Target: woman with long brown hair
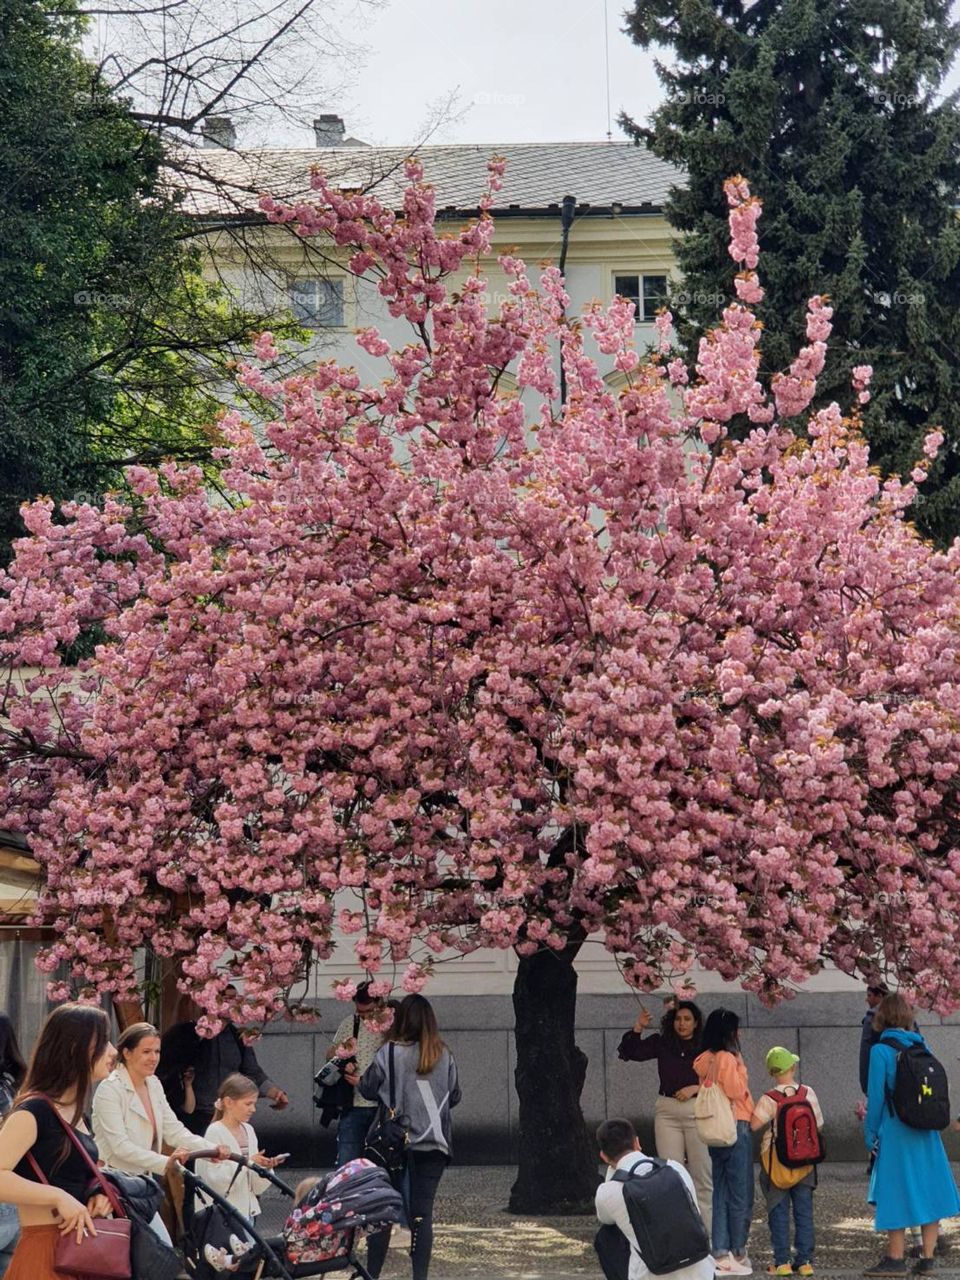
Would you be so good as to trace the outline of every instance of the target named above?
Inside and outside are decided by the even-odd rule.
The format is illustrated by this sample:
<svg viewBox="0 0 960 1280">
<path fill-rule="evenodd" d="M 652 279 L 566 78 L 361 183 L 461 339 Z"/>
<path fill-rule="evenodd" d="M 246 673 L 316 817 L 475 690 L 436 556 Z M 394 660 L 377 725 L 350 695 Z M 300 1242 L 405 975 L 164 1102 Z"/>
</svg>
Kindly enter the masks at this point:
<svg viewBox="0 0 960 1280">
<path fill-rule="evenodd" d="M 701 1044 L 703 1052 L 692 1063 L 701 1084 L 716 1083 L 728 1098 L 736 1124 L 736 1139 L 730 1147 L 709 1146 L 713 1179 L 712 1206 L 712 1237 L 713 1253 L 717 1274 L 741 1276 L 753 1274 L 747 1251 L 754 1199 L 753 1143 L 750 1122 L 754 1109 L 746 1066 L 743 1060 L 739 1038 L 739 1017 L 733 1010 L 721 1008 L 711 1011 L 704 1025 Z"/>
<path fill-rule="evenodd" d="M 79 1242 L 85 1233 L 96 1234 L 92 1217 L 109 1215 L 110 1205 L 104 1195 L 86 1196 L 91 1179 L 90 1168 L 67 1134 L 65 1124 L 95 1163 L 98 1151 L 83 1118 L 93 1085 L 107 1077 L 117 1054 L 110 1042 L 108 1018 L 101 1008 L 69 1003 L 55 1009 L 46 1020 L 35 1046 L 23 1085 L 6 1120 L 0 1128 L 0 1200 L 18 1206 L 22 1233 L 5 1280 L 63 1280 L 53 1266 L 58 1235 L 73 1232 Z M 33 1169 L 28 1154 L 47 1180 L 45 1184 Z"/>
<path fill-rule="evenodd" d="M 389 1108 L 392 1091 L 395 1109 L 408 1123 L 409 1216 L 412 1237 L 411 1250 L 413 1280 L 427 1280 L 433 1241 L 433 1206 L 442 1174 L 450 1160 L 452 1151 L 451 1110 L 461 1099 L 456 1062 L 441 1038 L 433 1008 L 424 996 L 408 995 L 400 1005 L 398 1039 L 384 1044 L 358 1084 L 362 1095 Z M 385 1259 L 390 1230 L 369 1239 L 368 1264 L 372 1276 L 378 1277 Z M 393 1089 L 390 1082 L 392 1067 Z"/>
</svg>

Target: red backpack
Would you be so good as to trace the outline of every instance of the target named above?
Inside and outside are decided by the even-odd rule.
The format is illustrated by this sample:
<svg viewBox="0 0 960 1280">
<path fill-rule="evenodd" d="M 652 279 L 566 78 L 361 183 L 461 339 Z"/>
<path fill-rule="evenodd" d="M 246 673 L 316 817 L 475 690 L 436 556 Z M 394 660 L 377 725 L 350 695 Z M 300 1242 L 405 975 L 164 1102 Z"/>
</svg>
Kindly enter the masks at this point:
<svg viewBox="0 0 960 1280">
<path fill-rule="evenodd" d="M 794 1094 L 784 1094 L 778 1089 L 769 1090 L 765 1095 L 775 1101 L 777 1109 L 773 1122 L 774 1144 L 778 1160 L 785 1168 L 795 1169 L 819 1163 L 824 1159 L 825 1151 L 813 1108 L 807 1097 L 807 1089 L 803 1086 L 798 1086 Z"/>
</svg>

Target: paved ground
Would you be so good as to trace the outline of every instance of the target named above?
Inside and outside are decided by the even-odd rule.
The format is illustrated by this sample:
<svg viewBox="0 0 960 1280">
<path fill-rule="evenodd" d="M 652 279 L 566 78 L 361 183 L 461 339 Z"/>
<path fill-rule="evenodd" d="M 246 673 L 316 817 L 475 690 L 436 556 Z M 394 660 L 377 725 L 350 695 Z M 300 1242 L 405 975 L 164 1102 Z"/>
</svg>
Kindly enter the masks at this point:
<svg viewBox="0 0 960 1280">
<path fill-rule="evenodd" d="M 601 1278 L 591 1245 L 597 1224 L 589 1217 L 521 1217 L 505 1210 L 514 1173 L 513 1167 L 454 1166 L 445 1173 L 437 1201 L 434 1256 L 430 1280 L 460 1280 L 482 1276 L 486 1280 L 573 1280 L 584 1276 Z M 882 1253 L 880 1238 L 873 1231 L 872 1210 L 865 1204 L 865 1165 L 829 1163 L 823 1167 L 815 1199 L 818 1276 L 856 1276 Z M 762 1276 L 771 1257 L 763 1204 L 758 1188 L 750 1250 L 757 1276 Z M 954 1220 L 944 1229 L 951 1250 L 941 1264 L 944 1280 L 952 1274 L 960 1277 L 960 1220 Z M 278 1231 L 289 1202 L 273 1191 L 264 1200 L 264 1228 Z M 409 1260 L 405 1253 L 392 1248 L 384 1277 L 409 1276 Z M 308 1171 L 289 1171 L 284 1178 L 292 1186 Z"/>
</svg>

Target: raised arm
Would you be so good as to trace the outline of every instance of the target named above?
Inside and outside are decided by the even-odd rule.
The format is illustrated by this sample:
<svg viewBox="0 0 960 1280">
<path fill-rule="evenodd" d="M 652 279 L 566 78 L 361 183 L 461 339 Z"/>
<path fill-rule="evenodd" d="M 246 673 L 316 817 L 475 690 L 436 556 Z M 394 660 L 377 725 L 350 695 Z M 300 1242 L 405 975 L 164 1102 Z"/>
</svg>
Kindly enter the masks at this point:
<svg viewBox="0 0 960 1280">
<path fill-rule="evenodd" d="M 658 1059 L 662 1046 L 662 1037 L 660 1033 L 655 1033 L 645 1036 L 632 1029 L 624 1034 L 618 1047 L 618 1055 L 621 1060 L 628 1061 L 645 1061 Z"/>
</svg>

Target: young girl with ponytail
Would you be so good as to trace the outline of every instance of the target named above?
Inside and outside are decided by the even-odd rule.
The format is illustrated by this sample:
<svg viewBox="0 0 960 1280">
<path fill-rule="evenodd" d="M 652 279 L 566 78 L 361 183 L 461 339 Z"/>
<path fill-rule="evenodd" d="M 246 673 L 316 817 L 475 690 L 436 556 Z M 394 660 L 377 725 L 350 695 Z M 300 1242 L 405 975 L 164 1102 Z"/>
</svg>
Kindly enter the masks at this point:
<svg viewBox="0 0 960 1280">
<path fill-rule="evenodd" d="M 267 1157 L 259 1149 L 257 1137 L 250 1121 L 256 1109 L 259 1093 L 257 1084 L 242 1074 L 234 1073 L 226 1077 L 220 1086 L 214 1107 L 215 1120 L 206 1128 L 205 1139 L 211 1146 L 225 1147 L 231 1153 L 241 1155 L 253 1164 L 270 1170 L 283 1162 L 285 1156 Z M 197 1175 L 233 1205 L 251 1222 L 261 1212 L 257 1197 L 269 1186 L 268 1181 L 249 1169 L 238 1166 L 233 1160 L 216 1161 L 197 1160 Z"/>
</svg>

